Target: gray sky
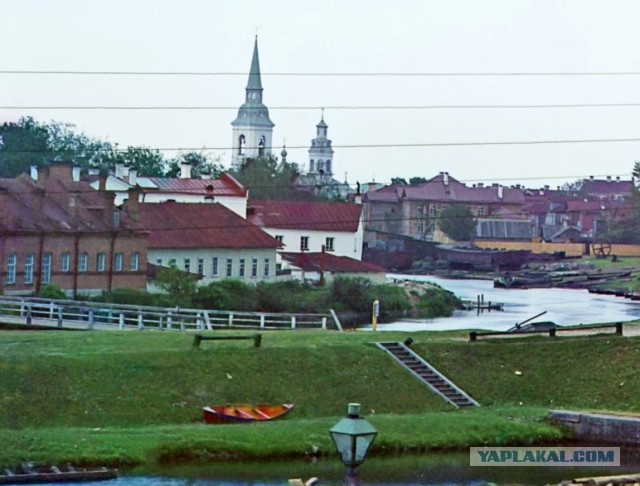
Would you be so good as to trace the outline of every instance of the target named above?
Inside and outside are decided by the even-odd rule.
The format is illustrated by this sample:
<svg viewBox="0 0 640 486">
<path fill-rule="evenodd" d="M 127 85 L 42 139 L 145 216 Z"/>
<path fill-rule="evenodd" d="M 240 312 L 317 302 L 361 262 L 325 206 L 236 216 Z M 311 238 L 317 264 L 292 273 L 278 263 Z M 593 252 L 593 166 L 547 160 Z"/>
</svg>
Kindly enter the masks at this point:
<svg viewBox="0 0 640 486">
<path fill-rule="evenodd" d="M 122 71 L 243 73 L 239 76 L 147 76 L 21 75 L 0 73 L 0 122 L 17 120 L 21 115 L 72 123 L 88 135 L 126 145 L 141 145 L 157 148 L 210 148 L 230 165 L 231 123 L 243 98 L 257 29 L 265 100 L 274 124 L 274 149 L 278 155 L 285 138 L 290 159 L 307 167 L 309 146 L 323 107 L 335 149 L 334 172 L 339 179 L 388 182 L 391 177 L 432 176 L 443 170 L 461 181 L 554 186 L 589 175 L 629 177 L 635 160 L 640 160 L 640 141 L 626 142 L 521 145 L 340 148 L 344 145 L 449 144 L 485 142 L 639 139 L 638 120 L 640 106 L 518 109 L 341 109 L 337 107 L 477 105 L 536 105 L 640 103 L 640 75 L 592 76 L 274 76 L 267 73 L 597 73 L 640 72 L 640 1 L 407 0 L 277 0 L 0 0 L 0 71 Z M 8 106 L 204 106 L 232 107 L 228 110 L 132 111 L 72 110 L 8 110 Z M 313 107 L 305 110 L 284 110 L 276 107 Z"/>
</svg>

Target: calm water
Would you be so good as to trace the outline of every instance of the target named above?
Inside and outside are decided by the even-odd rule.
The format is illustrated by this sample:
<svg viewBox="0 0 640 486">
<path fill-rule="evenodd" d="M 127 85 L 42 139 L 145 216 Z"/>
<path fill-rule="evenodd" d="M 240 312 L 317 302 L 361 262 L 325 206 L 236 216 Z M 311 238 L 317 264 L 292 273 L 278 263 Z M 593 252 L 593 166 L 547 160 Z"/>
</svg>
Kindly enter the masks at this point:
<svg viewBox="0 0 640 486">
<path fill-rule="evenodd" d="M 468 280 L 446 279 L 429 276 L 389 275 L 390 278 L 433 282 L 452 292 L 464 300 L 476 301 L 478 295 L 484 295 L 484 302 L 504 303 L 504 311 L 485 311 L 478 315 L 476 311 L 457 311 L 453 317 L 449 318 L 410 320 L 401 320 L 388 324 L 379 324 L 377 329 L 407 331 L 472 329 L 505 330 L 544 311 L 548 312 L 534 321 L 552 321 L 559 325 L 570 325 L 625 321 L 640 319 L 640 301 L 633 301 L 619 297 L 591 294 L 586 290 L 546 288 L 540 289 L 494 289 L 492 280 Z"/>
<path fill-rule="evenodd" d="M 622 452 L 622 467 L 608 469 L 548 467 L 523 467 L 473 468 L 468 465 L 469 453 L 454 453 L 367 459 L 360 472 L 361 486 L 397 486 L 460 485 L 471 486 L 506 485 L 531 485 L 558 484 L 563 480 L 578 477 L 622 474 L 640 471 L 640 464 L 636 452 Z M 318 477 L 324 486 L 337 486 L 343 484 L 343 467 L 337 458 L 310 462 L 295 461 L 268 463 L 231 463 L 167 468 L 153 473 L 133 472 L 112 481 L 81 483 L 85 486 L 144 486 L 148 485 L 167 486 L 263 486 L 286 485 L 289 478 L 303 478 Z"/>
</svg>

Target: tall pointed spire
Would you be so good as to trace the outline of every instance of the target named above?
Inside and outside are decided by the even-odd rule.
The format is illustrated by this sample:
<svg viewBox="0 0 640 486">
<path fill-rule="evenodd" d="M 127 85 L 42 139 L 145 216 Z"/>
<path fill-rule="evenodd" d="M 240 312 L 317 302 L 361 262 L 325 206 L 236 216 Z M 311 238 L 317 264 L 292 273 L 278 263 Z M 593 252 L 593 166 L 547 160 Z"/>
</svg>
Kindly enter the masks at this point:
<svg viewBox="0 0 640 486">
<path fill-rule="evenodd" d="M 261 78 L 259 60 L 257 35 L 256 35 L 254 47 L 253 55 L 247 87 L 247 91 L 252 90 L 262 90 Z"/>
</svg>

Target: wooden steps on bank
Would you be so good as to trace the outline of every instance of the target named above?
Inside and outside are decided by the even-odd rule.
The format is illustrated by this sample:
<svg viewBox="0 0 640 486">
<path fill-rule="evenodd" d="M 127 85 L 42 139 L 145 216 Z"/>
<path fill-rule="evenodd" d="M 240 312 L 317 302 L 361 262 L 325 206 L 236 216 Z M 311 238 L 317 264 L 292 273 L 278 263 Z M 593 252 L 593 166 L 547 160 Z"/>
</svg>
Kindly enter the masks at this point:
<svg viewBox="0 0 640 486">
<path fill-rule="evenodd" d="M 471 406 L 481 406 L 477 402 L 407 346 L 406 344 L 398 342 L 376 342 L 376 346 L 389 354 L 406 369 L 433 391 L 455 407 L 460 408 Z"/>
</svg>

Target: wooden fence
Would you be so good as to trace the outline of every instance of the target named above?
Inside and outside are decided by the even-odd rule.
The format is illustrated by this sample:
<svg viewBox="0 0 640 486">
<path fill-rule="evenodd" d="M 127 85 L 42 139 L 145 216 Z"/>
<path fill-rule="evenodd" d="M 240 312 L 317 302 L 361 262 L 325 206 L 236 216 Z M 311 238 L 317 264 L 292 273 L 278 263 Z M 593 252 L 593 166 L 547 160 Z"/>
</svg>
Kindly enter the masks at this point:
<svg viewBox="0 0 640 486">
<path fill-rule="evenodd" d="M 0 323 L 5 324 L 67 329 L 92 329 L 101 330 L 150 329 L 176 331 L 200 331 L 224 328 L 251 329 L 342 329 L 339 319 L 335 313 L 325 314 L 295 314 L 251 312 L 152 307 L 66 300 L 58 300 L 35 298 L 0 296 Z"/>
<path fill-rule="evenodd" d="M 502 241 L 497 240 L 493 241 L 483 241 L 474 241 L 475 245 L 482 248 L 489 248 L 513 250 L 528 250 L 534 253 L 546 253 L 563 252 L 568 256 L 583 256 L 587 255 L 587 246 L 583 243 L 558 243 Z M 610 254 L 625 257 L 640 256 L 640 245 L 616 244 L 612 244 Z"/>
</svg>

